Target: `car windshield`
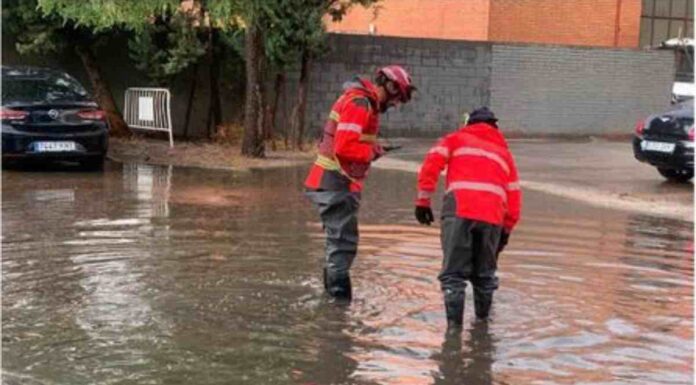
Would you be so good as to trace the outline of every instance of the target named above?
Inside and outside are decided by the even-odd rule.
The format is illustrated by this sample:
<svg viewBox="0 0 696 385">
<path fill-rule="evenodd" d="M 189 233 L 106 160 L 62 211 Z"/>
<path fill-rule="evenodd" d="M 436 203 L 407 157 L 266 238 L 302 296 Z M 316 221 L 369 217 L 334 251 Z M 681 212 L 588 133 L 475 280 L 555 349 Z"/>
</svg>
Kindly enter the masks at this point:
<svg viewBox="0 0 696 385">
<path fill-rule="evenodd" d="M 66 74 L 55 74 L 51 73 L 45 74 L 34 73 L 20 75 L 4 74 L 2 81 L 2 94 L 3 104 L 21 102 L 36 103 L 50 103 L 58 101 L 89 101 L 89 96 L 85 89 L 73 78 Z"/>
</svg>

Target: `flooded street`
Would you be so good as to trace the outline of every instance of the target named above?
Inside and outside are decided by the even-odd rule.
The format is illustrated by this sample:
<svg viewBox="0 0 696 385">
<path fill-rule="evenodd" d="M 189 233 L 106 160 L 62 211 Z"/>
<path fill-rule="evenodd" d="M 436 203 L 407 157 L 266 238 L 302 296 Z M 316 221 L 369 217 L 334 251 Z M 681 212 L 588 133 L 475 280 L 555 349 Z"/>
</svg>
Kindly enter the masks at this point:
<svg viewBox="0 0 696 385">
<path fill-rule="evenodd" d="M 2 177 L 2 384 L 487 384 L 691 384 L 693 368 L 693 223 L 598 208 L 536 192 L 526 192 L 522 220 L 499 262 L 499 283 L 490 324 L 473 324 L 471 286 L 467 290 L 465 329 L 460 338 L 446 338 L 444 311 L 437 276 L 441 262 L 438 227 L 418 226 L 412 214 L 416 175 L 398 171 L 374 170 L 368 180 L 360 213 L 361 246 L 352 271 L 355 298 L 349 309 L 329 303 L 323 295 L 320 271 L 324 240 L 318 217 L 301 193 L 305 167 L 235 174 L 231 173 L 140 165 L 110 164 L 104 173 L 4 171 Z"/>
</svg>

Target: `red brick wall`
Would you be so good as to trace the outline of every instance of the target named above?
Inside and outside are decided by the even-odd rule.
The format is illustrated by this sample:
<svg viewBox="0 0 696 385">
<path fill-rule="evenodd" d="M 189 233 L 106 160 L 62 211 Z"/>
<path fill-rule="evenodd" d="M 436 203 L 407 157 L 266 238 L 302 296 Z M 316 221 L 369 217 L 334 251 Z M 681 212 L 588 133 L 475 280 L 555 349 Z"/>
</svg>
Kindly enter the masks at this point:
<svg viewBox="0 0 696 385">
<path fill-rule="evenodd" d="M 487 40 L 488 33 L 489 7 L 490 0 L 384 0 L 379 3 L 376 19 L 373 8 L 367 10 L 360 6 L 353 8 L 340 23 L 328 23 L 328 31 L 333 32 L 339 32 L 361 34 L 368 34 L 370 22 L 374 25 L 377 35 L 429 38 L 472 40 Z"/>
<path fill-rule="evenodd" d="M 638 47 L 641 5 L 641 0 L 384 0 L 379 3 L 378 10 L 359 7 L 352 9 L 340 23 L 328 23 L 328 31 L 359 34 L 368 34 L 372 23 L 377 35 L 428 38 L 555 44 L 568 45 Z M 621 11 L 618 18 L 619 26 L 617 34 L 617 11 Z"/>
<path fill-rule="evenodd" d="M 619 47 L 638 47 L 638 41 L 641 5 L 641 0 L 490 0 L 490 19 L 489 40 L 504 42 L 520 42 L 614 47 L 617 39 Z M 619 30 L 616 34 L 617 10 L 620 4 Z"/>
</svg>

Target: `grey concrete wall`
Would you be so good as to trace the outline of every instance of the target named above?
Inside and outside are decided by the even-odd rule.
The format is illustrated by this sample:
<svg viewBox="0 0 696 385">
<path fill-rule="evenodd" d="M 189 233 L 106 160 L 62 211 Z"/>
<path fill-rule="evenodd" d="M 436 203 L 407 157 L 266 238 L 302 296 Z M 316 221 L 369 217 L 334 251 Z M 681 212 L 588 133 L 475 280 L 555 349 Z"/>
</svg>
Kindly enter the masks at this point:
<svg viewBox="0 0 696 385">
<path fill-rule="evenodd" d="M 492 43 L 343 35 L 332 35 L 330 39 L 330 53 L 313 64 L 307 120 L 310 135 L 316 135 L 323 125 L 331 105 L 341 91 L 341 84 L 356 74 L 370 75 L 381 65 L 393 63 L 402 64 L 411 72 L 414 82 L 419 89 L 411 103 L 382 117 L 381 130 L 389 136 L 435 136 L 456 128 L 462 113 L 482 105 L 488 105 L 501 117 L 501 126 L 505 132 L 533 135 L 561 135 L 620 134 L 630 132 L 638 118 L 652 112 L 659 111 L 668 106 L 675 68 L 673 53 L 666 51 L 645 51 L 618 49 L 553 46 L 496 44 Z M 294 100 L 296 74 L 291 74 L 281 113 L 289 119 L 289 107 Z"/>
<path fill-rule="evenodd" d="M 630 133 L 637 119 L 662 109 L 669 105 L 672 84 L 675 74 L 673 53 L 666 51 L 646 51 L 528 45 L 504 45 L 494 44 L 492 53 L 491 107 L 501 119 L 501 127 L 505 130 L 531 134 L 607 134 Z"/>
<path fill-rule="evenodd" d="M 434 135 L 457 128 L 461 112 L 489 102 L 490 69 L 491 53 L 490 44 L 473 42 L 342 35 L 331 35 L 329 54 L 314 63 L 312 68 L 307 119 L 310 135 L 317 134 L 323 125 L 332 104 L 340 94 L 342 84 L 356 74 L 362 74 L 371 77 L 380 66 L 394 63 L 403 65 L 411 74 L 418 89 L 412 102 L 388 113 L 381 118 L 381 130 L 388 136 L 411 136 Z M 288 89 L 293 96 L 294 87 Z"/>
</svg>

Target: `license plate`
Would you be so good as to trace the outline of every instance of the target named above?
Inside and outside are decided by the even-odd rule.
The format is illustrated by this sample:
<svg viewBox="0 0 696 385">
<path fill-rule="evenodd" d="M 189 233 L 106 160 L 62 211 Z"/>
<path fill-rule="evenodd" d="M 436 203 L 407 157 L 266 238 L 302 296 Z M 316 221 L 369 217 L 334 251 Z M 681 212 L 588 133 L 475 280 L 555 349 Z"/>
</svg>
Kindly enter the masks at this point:
<svg viewBox="0 0 696 385">
<path fill-rule="evenodd" d="M 666 153 L 673 153 L 675 147 L 674 143 L 657 142 L 651 141 L 643 141 L 640 146 L 646 151 L 652 151 Z"/>
<path fill-rule="evenodd" d="M 59 152 L 76 151 L 76 143 L 71 141 L 56 141 L 52 142 L 35 142 L 35 152 Z"/>
</svg>

